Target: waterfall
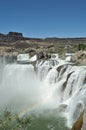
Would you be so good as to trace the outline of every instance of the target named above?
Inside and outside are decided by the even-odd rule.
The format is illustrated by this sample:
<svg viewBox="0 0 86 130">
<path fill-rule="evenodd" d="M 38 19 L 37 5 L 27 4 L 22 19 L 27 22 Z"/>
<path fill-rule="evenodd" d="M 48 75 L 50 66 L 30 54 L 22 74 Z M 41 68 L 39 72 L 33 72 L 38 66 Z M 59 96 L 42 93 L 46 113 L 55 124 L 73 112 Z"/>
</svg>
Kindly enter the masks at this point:
<svg viewBox="0 0 86 130">
<path fill-rule="evenodd" d="M 71 128 L 74 123 L 78 118 L 80 114 L 84 109 L 86 105 L 86 66 L 78 66 L 72 65 L 72 63 L 67 62 L 58 58 L 58 59 L 51 58 L 51 59 L 44 61 L 37 61 L 35 65 L 29 64 L 19 64 L 15 63 L 11 64 L 5 64 L 2 69 L 0 69 L 1 74 L 0 75 L 0 85 L 0 109 L 2 109 L 6 107 L 9 107 L 18 111 L 22 111 L 21 113 L 25 114 L 27 112 L 31 112 L 35 110 L 39 110 L 38 111 L 46 109 L 58 109 L 62 114 L 64 116 L 67 118 L 67 126 Z"/>
</svg>

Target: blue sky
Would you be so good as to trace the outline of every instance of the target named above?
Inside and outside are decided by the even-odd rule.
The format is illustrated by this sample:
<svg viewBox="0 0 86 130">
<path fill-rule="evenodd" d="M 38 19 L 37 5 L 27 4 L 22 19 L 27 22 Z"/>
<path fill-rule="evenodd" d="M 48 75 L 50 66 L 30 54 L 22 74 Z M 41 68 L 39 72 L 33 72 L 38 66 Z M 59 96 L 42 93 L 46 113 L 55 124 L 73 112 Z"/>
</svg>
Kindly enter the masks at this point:
<svg viewBox="0 0 86 130">
<path fill-rule="evenodd" d="M 3 33 L 7 34 L 9 31 L 22 32 L 24 36 L 33 37 L 74 37 L 86 37 L 86 0 L 0 0 L 0 32 Z"/>
</svg>

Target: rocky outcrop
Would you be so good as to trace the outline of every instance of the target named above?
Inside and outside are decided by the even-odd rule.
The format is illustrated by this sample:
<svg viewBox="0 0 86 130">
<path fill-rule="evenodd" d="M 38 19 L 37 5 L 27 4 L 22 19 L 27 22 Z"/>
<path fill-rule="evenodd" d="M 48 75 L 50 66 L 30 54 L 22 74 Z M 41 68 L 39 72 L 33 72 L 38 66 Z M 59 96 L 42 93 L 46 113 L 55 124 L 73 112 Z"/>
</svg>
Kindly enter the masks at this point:
<svg viewBox="0 0 86 130">
<path fill-rule="evenodd" d="M 79 51 L 75 53 L 74 54 L 72 57 L 72 61 L 78 64 L 82 65 L 86 65 L 86 51 Z"/>
<path fill-rule="evenodd" d="M 84 112 L 82 112 L 80 116 L 76 122 L 74 124 L 72 130 L 83 130 L 81 129 L 83 125 L 83 118 Z M 82 129 L 84 130 L 86 130 L 86 129 Z M 86 127 L 85 126 L 85 128 L 86 128 Z"/>
<path fill-rule="evenodd" d="M 76 122 L 74 124 L 72 130 L 86 130 L 86 107 L 84 111 L 85 112 L 82 112 L 80 116 Z"/>
<path fill-rule="evenodd" d="M 2 34 L 0 34 L 0 45 L 7 45 L 16 41 L 19 40 L 23 39 L 23 37 L 22 33 L 14 32 L 10 32 L 6 35 Z"/>
<path fill-rule="evenodd" d="M 19 37 L 17 38 L 23 37 L 22 33 L 14 32 L 9 32 L 7 35 L 7 36 L 12 37 Z"/>
<path fill-rule="evenodd" d="M 39 59 L 48 59 L 52 56 L 51 55 L 45 52 L 41 51 L 37 53 L 38 60 Z"/>
</svg>

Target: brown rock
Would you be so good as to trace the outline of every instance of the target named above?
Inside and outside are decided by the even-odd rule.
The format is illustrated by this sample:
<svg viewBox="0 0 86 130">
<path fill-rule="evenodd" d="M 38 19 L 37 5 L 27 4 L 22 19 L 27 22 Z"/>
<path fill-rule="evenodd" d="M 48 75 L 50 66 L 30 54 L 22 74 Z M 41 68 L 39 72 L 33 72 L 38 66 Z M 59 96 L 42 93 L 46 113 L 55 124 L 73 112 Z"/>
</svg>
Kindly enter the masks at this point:
<svg viewBox="0 0 86 130">
<path fill-rule="evenodd" d="M 83 118 L 84 112 L 82 112 L 80 116 L 76 122 L 74 124 L 72 130 L 81 130 L 83 123 Z"/>
</svg>

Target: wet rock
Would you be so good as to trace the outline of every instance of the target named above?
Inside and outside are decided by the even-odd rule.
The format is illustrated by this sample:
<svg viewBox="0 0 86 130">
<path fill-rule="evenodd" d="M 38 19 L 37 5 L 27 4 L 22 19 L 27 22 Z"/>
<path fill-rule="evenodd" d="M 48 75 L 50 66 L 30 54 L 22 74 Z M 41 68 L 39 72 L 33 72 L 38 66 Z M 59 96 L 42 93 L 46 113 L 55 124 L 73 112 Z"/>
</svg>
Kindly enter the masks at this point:
<svg viewBox="0 0 86 130">
<path fill-rule="evenodd" d="M 63 66 L 62 65 L 57 68 L 57 70 L 59 74 Z"/>
<path fill-rule="evenodd" d="M 86 130 L 86 107 L 84 113 L 83 118 L 83 122 L 81 130 Z"/>
<path fill-rule="evenodd" d="M 86 84 L 86 76 L 83 83 L 84 84 Z"/>
<path fill-rule="evenodd" d="M 62 104 L 58 107 L 58 111 L 62 112 L 65 111 L 66 111 L 67 107 L 68 107 L 67 104 Z"/>
<path fill-rule="evenodd" d="M 42 51 L 38 53 L 38 59 L 43 59 L 44 57 L 44 53 Z"/>
<path fill-rule="evenodd" d="M 72 129 L 70 130 L 86 130 L 86 129 L 81 129 L 83 124 L 83 118 L 84 112 L 82 112 L 80 116 L 76 122 L 74 124 Z M 85 121 L 85 123 L 86 123 L 86 122 Z M 85 128 L 86 128 L 86 127 L 85 126 Z"/>
</svg>

